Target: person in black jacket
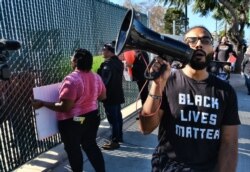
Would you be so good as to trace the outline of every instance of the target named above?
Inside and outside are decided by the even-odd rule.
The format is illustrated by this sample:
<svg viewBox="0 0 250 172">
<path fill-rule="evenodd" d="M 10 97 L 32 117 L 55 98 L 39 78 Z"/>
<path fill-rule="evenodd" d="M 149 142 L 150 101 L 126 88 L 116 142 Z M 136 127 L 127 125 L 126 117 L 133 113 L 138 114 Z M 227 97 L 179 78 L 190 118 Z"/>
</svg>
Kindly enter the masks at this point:
<svg viewBox="0 0 250 172">
<path fill-rule="evenodd" d="M 245 84 L 248 90 L 248 95 L 250 95 L 250 46 L 249 46 L 246 51 L 244 55 L 244 58 L 242 62 L 241 67 L 242 75 L 244 76 L 245 80 Z"/>
<path fill-rule="evenodd" d="M 121 104 L 124 103 L 124 96 L 122 84 L 122 81 L 124 65 L 114 53 L 114 47 L 115 43 L 113 40 L 113 42 L 105 44 L 102 50 L 103 52 L 104 59 L 105 59 L 98 70 L 98 74 L 101 76 L 104 83 L 106 87 L 107 94 L 107 98 L 103 101 L 103 103 L 107 117 L 108 120 L 112 128 L 112 136 L 110 143 L 105 144 L 102 149 L 111 150 L 116 149 L 120 147 L 119 142 L 123 142 L 123 135 L 122 131 L 123 123 L 121 111 Z"/>
<path fill-rule="evenodd" d="M 137 82 L 137 85 L 140 92 L 140 96 L 142 104 L 143 105 L 147 98 L 148 94 L 148 88 L 149 82 L 145 82 L 147 81 L 145 77 L 144 78 L 144 73 L 146 69 L 149 62 L 149 58 L 147 52 L 139 50 L 136 50 L 135 53 L 135 60 L 133 64 L 132 71 L 133 80 Z"/>
</svg>

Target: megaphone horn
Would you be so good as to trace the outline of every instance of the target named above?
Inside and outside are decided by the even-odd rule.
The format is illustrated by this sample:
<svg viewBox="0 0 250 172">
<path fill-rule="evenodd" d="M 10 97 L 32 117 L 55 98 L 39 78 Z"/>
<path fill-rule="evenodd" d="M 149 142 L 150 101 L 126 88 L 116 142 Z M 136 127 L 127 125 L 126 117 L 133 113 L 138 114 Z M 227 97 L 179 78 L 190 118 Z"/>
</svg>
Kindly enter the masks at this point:
<svg viewBox="0 0 250 172">
<path fill-rule="evenodd" d="M 183 64 L 187 64 L 190 60 L 193 54 L 193 50 L 189 46 L 184 43 L 160 34 L 151 30 L 146 27 L 135 18 L 135 13 L 134 9 L 129 9 L 126 14 L 117 37 L 116 41 L 115 50 L 115 54 L 118 55 L 127 50 L 139 49 L 156 54 L 163 58 L 172 57 L 173 61 L 178 61 Z"/>
</svg>

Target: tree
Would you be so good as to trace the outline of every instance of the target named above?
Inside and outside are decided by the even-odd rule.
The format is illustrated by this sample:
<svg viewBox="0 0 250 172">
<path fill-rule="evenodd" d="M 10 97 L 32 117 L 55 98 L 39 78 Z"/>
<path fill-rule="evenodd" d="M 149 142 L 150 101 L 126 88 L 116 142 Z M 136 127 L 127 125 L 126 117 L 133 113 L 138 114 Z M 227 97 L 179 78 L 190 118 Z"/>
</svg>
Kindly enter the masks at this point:
<svg viewBox="0 0 250 172">
<path fill-rule="evenodd" d="M 164 27 L 166 33 L 169 34 L 173 34 L 173 28 L 174 22 L 172 21 L 175 21 L 175 30 L 176 28 L 175 34 L 179 35 L 182 34 L 183 34 L 184 24 L 184 20 L 183 20 L 185 16 L 184 12 L 182 10 L 175 8 L 168 8 L 166 11 L 164 18 L 165 25 L 165 29 Z"/>
<path fill-rule="evenodd" d="M 249 26 L 249 21 L 248 23 L 247 15 L 249 11 L 249 0 L 229 0 L 231 1 L 225 0 L 192 0 L 157 0 L 155 1 L 162 2 L 166 5 L 172 6 L 172 5 L 176 6 L 181 9 L 186 5 L 184 4 L 189 4 L 190 2 L 194 2 L 193 11 L 195 13 L 199 13 L 202 15 L 200 16 L 205 16 L 212 12 L 215 14 L 212 16 L 218 20 L 224 20 L 228 25 L 227 35 L 233 43 L 239 52 L 240 52 L 244 42 L 244 30 L 245 26 Z"/>
<path fill-rule="evenodd" d="M 143 13 L 145 13 L 146 14 L 152 7 L 156 5 L 157 2 L 154 0 L 147 0 L 146 2 L 134 3 L 130 1 L 132 0 L 125 0 L 123 6 L 127 8 L 133 8 L 137 11 Z"/>
<path fill-rule="evenodd" d="M 161 6 L 155 6 L 151 8 L 149 15 L 150 15 L 149 19 L 150 21 L 150 25 L 151 29 L 155 31 L 156 32 L 161 33 L 165 33 L 164 24 L 164 17 L 165 9 Z"/>
<path fill-rule="evenodd" d="M 134 3 L 130 1 L 132 0 L 125 0 L 123 6 L 129 8 L 133 8 L 138 12 L 144 13 L 144 14 L 148 15 L 149 23 L 150 28 L 155 31 L 160 33 L 164 32 L 164 18 L 165 8 L 162 6 L 157 5 L 156 1 L 154 0 L 148 0 L 144 2 L 138 3 Z"/>
</svg>

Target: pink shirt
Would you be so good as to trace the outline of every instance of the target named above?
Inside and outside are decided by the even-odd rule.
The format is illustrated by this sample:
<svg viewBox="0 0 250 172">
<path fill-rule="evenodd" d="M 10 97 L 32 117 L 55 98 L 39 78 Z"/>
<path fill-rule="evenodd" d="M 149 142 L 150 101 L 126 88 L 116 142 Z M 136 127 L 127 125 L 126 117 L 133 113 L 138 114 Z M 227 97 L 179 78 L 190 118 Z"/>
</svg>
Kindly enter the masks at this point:
<svg viewBox="0 0 250 172">
<path fill-rule="evenodd" d="M 94 110 L 98 109 L 98 103 L 97 99 L 102 92 L 105 91 L 105 86 L 100 77 L 100 76 L 92 72 L 85 72 L 77 70 L 65 77 L 62 83 L 61 87 L 59 91 L 59 100 L 63 99 L 72 100 L 75 102 L 73 108 L 68 112 L 57 112 L 57 119 L 60 120 L 68 119 L 77 116 L 84 114 L 85 114 Z"/>
</svg>

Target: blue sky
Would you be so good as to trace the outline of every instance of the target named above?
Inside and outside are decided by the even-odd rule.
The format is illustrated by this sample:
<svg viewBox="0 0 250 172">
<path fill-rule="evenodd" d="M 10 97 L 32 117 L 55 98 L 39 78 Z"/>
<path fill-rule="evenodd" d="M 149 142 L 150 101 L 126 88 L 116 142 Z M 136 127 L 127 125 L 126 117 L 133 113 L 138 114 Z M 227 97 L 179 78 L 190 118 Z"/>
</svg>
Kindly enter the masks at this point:
<svg viewBox="0 0 250 172">
<path fill-rule="evenodd" d="M 190 5 L 188 8 L 189 25 L 191 27 L 197 25 L 202 25 L 208 28 L 210 32 L 212 32 L 216 31 L 216 21 L 210 16 L 204 17 L 200 17 L 199 14 L 193 14 L 192 12 L 192 8 Z M 250 43 L 250 28 L 246 29 L 245 30 L 246 35 L 246 39 L 248 42 L 248 46 Z M 112 2 L 116 4 L 122 5 L 124 2 L 124 0 L 109 0 Z M 139 2 L 148 1 L 146 0 L 133 0 L 132 2 L 141 3 Z M 219 28 L 218 24 L 217 26 L 219 30 Z"/>
</svg>

